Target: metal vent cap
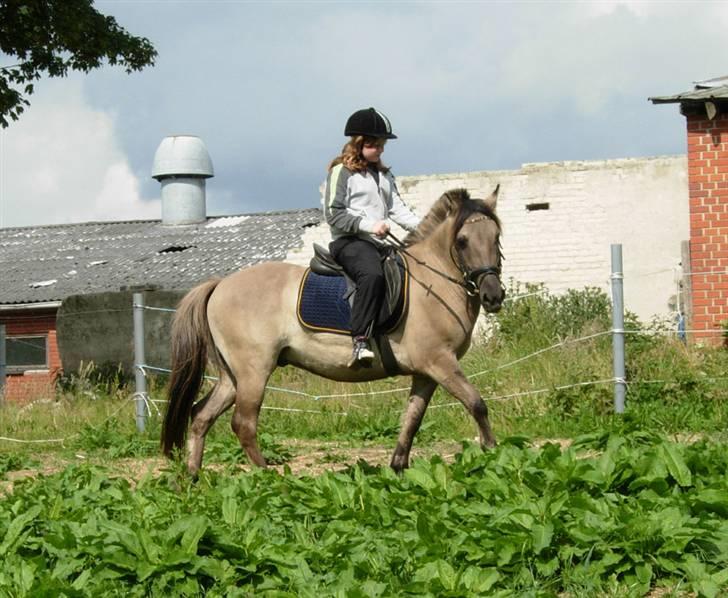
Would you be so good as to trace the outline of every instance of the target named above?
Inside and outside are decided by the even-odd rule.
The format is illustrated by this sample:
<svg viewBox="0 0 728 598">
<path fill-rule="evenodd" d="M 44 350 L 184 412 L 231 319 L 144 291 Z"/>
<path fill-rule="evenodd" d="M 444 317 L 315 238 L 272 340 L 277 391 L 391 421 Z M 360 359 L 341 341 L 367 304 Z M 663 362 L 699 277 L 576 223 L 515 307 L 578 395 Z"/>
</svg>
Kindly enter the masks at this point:
<svg viewBox="0 0 728 598">
<path fill-rule="evenodd" d="M 159 180 L 169 177 L 192 177 L 209 178 L 214 176 L 214 172 L 212 162 L 204 142 L 199 137 L 190 135 L 177 135 L 164 138 L 157 149 L 154 158 L 152 170 L 152 178 Z"/>
</svg>

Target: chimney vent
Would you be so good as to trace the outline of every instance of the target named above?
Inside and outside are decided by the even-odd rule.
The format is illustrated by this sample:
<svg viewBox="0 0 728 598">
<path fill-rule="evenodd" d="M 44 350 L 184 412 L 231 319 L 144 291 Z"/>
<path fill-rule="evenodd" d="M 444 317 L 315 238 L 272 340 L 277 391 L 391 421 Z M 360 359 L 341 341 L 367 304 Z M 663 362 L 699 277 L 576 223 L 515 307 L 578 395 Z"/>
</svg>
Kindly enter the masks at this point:
<svg viewBox="0 0 728 598">
<path fill-rule="evenodd" d="M 199 137 L 186 135 L 164 137 L 155 153 L 152 171 L 152 177 L 159 181 L 162 187 L 162 224 L 173 226 L 199 223 L 206 221 L 206 179 L 214 176 L 213 166 L 205 144 Z"/>
</svg>

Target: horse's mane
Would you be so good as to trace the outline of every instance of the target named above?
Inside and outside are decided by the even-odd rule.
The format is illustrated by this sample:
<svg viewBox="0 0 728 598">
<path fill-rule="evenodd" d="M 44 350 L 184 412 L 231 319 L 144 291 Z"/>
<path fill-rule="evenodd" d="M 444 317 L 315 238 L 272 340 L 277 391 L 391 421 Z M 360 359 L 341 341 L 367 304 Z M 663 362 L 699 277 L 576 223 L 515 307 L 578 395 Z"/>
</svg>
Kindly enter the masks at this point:
<svg viewBox="0 0 728 598">
<path fill-rule="evenodd" d="M 500 230 L 501 226 L 500 220 L 493 209 L 482 200 L 472 199 L 466 189 L 459 188 L 448 191 L 441 196 L 432 206 L 428 213 L 421 221 L 417 228 L 406 236 L 403 241 L 407 247 L 426 239 L 451 213 L 455 212 L 455 225 L 453 229 L 455 235 L 469 217 L 476 213 L 482 213 L 495 222 Z"/>
</svg>

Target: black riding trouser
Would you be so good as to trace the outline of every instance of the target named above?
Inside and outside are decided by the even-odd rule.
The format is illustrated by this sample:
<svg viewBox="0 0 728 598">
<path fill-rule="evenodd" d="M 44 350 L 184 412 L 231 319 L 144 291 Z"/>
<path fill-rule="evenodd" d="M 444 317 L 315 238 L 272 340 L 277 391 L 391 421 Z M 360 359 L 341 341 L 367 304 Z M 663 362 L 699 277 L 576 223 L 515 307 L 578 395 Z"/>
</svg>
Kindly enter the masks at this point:
<svg viewBox="0 0 728 598">
<path fill-rule="evenodd" d="M 385 289 L 385 282 L 382 265 L 382 257 L 378 249 L 373 243 L 354 236 L 348 236 L 336 239 L 330 243 L 329 248 L 332 257 L 341 265 L 348 276 L 355 282 L 357 289 L 354 299 L 351 317 L 352 337 L 368 335 L 370 325 L 375 324 L 381 307 Z"/>
</svg>

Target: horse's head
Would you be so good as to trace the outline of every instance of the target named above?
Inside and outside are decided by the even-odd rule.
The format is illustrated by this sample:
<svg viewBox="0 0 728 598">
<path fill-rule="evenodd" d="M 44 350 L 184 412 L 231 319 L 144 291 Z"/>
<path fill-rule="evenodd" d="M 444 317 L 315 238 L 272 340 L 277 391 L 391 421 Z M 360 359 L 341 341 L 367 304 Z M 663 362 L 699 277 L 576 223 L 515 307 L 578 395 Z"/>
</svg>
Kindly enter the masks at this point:
<svg viewBox="0 0 728 598">
<path fill-rule="evenodd" d="M 463 274 L 469 294 L 478 296 L 482 305 L 487 312 L 493 313 L 499 311 L 505 296 L 505 290 L 501 282 L 501 264 L 503 257 L 501 250 L 500 239 L 501 226 L 495 210 L 499 188 L 499 184 L 486 200 L 471 200 L 467 191 L 463 189 L 448 192 L 450 212 L 455 218 L 451 256 Z"/>
</svg>

